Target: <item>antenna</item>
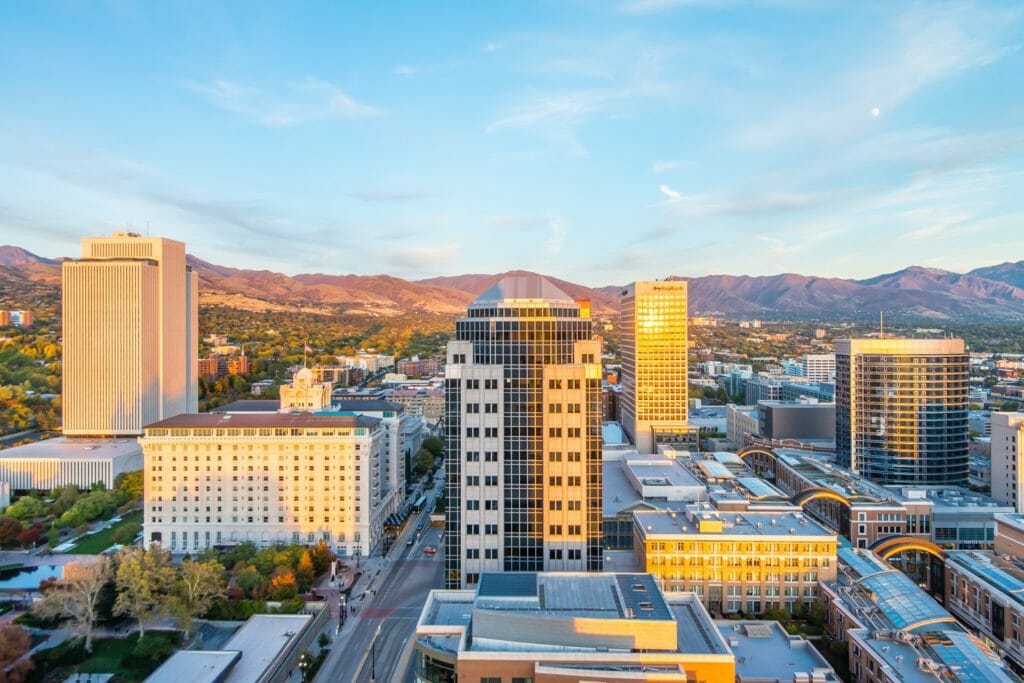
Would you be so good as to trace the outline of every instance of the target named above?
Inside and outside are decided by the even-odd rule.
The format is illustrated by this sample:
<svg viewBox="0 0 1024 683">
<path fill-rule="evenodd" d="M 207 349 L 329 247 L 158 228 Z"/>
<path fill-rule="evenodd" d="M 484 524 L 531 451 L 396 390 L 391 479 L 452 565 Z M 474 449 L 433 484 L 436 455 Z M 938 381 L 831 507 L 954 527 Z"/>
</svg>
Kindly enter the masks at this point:
<svg viewBox="0 0 1024 683">
<path fill-rule="evenodd" d="M 879 339 L 884 339 L 884 314 L 882 310 L 880 310 L 879 323 Z"/>
</svg>

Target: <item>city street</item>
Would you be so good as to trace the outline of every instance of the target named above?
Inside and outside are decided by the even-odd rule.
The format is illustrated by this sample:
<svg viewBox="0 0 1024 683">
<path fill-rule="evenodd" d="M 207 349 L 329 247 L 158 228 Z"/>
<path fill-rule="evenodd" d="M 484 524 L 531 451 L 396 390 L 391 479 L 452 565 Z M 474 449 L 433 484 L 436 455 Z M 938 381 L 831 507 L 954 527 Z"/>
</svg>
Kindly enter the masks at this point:
<svg viewBox="0 0 1024 683">
<path fill-rule="evenodd" d="M 442 528 L 430 528 L 428 509 L 412 518 L 388 558 L 382 560 L 375 558 L 364 562 L 365 573 L 356 585 L 347 608 L 355 605 L 358 611 L 355 615 L 349 614 L 343 631 L 335 640 L 330 654 L 316 678 L 323 683 L 342 681 L 411 681 L 412 641 L 417 621 L 429 590 L 441 587 L 443 574 Z M 416 526 L 422 521 L 424 527 L 418 540 Z M 426 547 L 438 548 L 436 554 L 424 553 Z M 409 537 L 415 540 L 414 546 L 405 545 Z"/>
</svg>

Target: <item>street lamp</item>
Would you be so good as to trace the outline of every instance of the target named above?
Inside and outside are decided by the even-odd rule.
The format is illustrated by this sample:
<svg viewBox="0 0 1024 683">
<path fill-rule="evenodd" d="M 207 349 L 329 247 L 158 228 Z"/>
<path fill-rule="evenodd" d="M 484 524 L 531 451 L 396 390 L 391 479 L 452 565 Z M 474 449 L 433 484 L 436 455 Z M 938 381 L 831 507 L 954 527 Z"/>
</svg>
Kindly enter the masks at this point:
<svg viewBox="0 0 1024 683">
<path fill-rule="evenodd" d="M 378 623 L 374 636 L 371 642 L 371 683 L 376 683 L 375 664 L 375 644 L 377 639 L 380 634 L 382 626 L 382 623 Z"/>
<path fill-rule="evenodd" d="M 304 683 L 306 680 L 307 672 L 311 664 L 310 660 L 310 656 L 308 651 L 304 651 L 300 654 L 299 663 L 299 667 L 301 671 L 301 679 Z"/>
</svg>

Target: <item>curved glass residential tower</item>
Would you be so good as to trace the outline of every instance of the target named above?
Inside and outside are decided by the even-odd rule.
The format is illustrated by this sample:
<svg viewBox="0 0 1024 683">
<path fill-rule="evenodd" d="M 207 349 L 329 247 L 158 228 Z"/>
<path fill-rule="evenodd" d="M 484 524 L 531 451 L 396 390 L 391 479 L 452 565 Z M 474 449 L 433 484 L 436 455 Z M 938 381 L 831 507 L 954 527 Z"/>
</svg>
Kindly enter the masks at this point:
<svg viewBox="0 0 1024 683">
<path fill-rule="evenodd" d="M 600 570 L 602 565 L 600 396 L 601 342 L 593 339 L 589 310 L 540 276 L 513 276 L 501 280 L 470 304 L 466 317 L 456 323 L 456 339 L 448 344 L 446 376 L 447 499 L 446 514 L 446 587 L 461 587 L 477 583 L 480 573 L 497 571 Z"/>
<path fill-rule="evenodd" d="M 968 386 L 969 364 L 963 340 L 847 339 L 836 341 L 836 442 L 838 462 L 882 485 L 966 485 L 968 478 Z"/>
</svg>

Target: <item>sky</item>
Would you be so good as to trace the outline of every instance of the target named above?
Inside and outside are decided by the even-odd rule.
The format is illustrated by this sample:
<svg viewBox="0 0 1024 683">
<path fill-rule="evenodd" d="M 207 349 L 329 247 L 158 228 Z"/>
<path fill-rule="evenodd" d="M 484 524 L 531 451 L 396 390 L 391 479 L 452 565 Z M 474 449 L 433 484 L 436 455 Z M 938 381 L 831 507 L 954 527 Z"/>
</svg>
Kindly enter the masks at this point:
<svg viewBox="0 0 1024 683">
<path fill-rule="evenodd" d="M 961 271 L 1024 257 L 1024 5 L 1016 2 L 833 2 L 829 0 L 606 0 L 486 2 L 159 2 L 51 0 L 0 3 L 0 240 L 49 257 L 77 255 L 79 237 L 127 229 L 184 240 L 190 253 L 216 264 L 297 273 L 389 274 L 410 279 L 524 268 L 594 286 L 675 275 L 796 273 L 860 279 L 914 265 Z"/>
</svg>

